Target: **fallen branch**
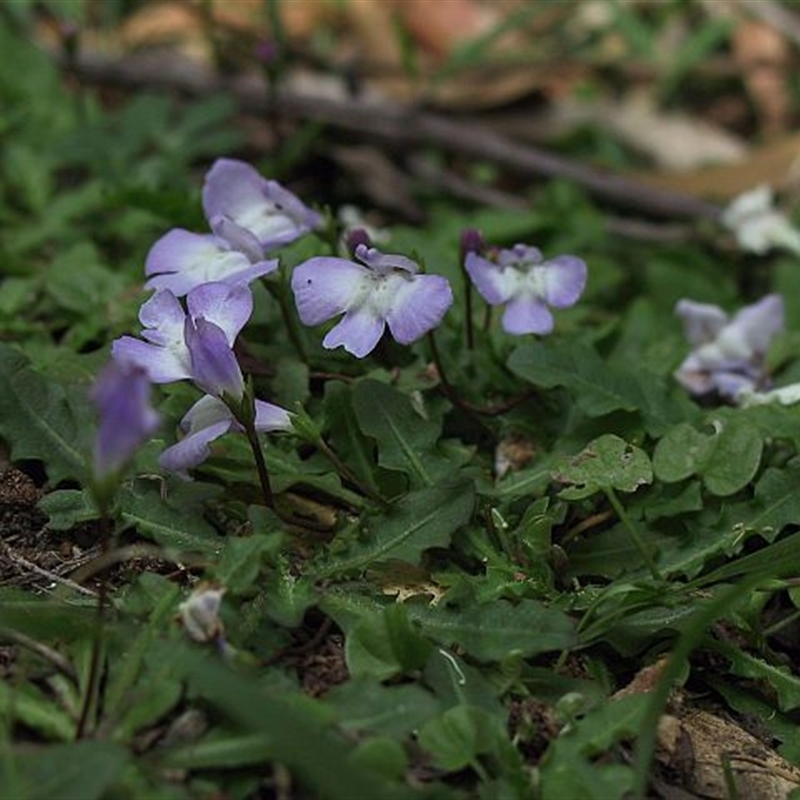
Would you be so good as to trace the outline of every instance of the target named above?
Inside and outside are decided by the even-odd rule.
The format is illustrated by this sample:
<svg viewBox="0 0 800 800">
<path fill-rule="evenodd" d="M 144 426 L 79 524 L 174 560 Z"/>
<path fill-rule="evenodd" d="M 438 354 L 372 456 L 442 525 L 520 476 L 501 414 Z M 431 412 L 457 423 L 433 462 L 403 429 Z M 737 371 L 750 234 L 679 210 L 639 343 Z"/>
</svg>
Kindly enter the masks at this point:
<svg viewBox="0 0 800 800">
<path fill-rule="evenodd" d="M 169 90 L 195 96 L 223 93 L 234 97 L 244 111 L 324 124 L 371 139 L 380 139 L 395 146 L 406 147 L 435 144 L 448 152 L 489 160 L 524 175 L 565 179 L 580 185 L 597 198 L 648 215 L 667 218 L 716 219 L 720 212 L 719 206 L 675 191 L 647 186 L 629 179 L 499 135 L 472 119 L 450 117 L 368 95 L 349 96 L 339 84 L 332 84 L 333 91 L 324 96 L 285 87 L 270 97 L 263 80 L 258 74 L 232 78 L 217 75 L 202 66 L 170 53 L 158 52 L 113 59 L 93 53 L 84 53 L 68 60 L 62 58 L 62 66 L 81 81 L 102 85 Z"/>
</svg>

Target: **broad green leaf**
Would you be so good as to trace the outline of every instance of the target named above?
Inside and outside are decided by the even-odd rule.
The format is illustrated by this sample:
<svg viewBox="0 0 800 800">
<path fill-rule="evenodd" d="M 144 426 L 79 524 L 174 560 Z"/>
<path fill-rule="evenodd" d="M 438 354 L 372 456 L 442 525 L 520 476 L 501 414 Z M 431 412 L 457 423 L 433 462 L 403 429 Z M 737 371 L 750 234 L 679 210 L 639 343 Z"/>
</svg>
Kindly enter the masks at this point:
<svg viewBox="0 0 800 800">
<path fill-rule="evenodd" d="M 336 687 L 326 695 L 325 702 L 335 710 L 341 730 L 357 733 L 367 732 L 373 734 L 402 738 L 409 735 L 426 721 L 441 712 L 441 703 L 429 692 L 417 684 L 408 684 L 387 686 L 368 678 L 355 678 L 346 684 Z"/>
<path fill-rule="evenodd" d="M 79 407 L 73 396 L 68 396 L 65 388 L 34 372 L 23 355 L 11 347 L 0 343 L 0 432 L 9 444 L 13 459 L 38 459 L 45 463 L 52 483 L 68 478 L 82 478 L 86 470 L 85 452 L 89 450 L 88 439 L 92 426 L 85 410 L 88 405 L 85 395 Z"/>
<path fill-rule="evenodd" d="M 76 525 L 99 517 L 99 512 L 89 493 L 85 490 L 67 489 L 62 489 L 47 493 L 40 499 L 37 505 L 49 518 L 47 525 L 49 530 L 68 530 Z"/>
<path fill-rule="evenodd" d="M 568 649 L 576 643 L 573 621 L 562 612 L 531 600 L 524 600 L 515 605 L 505 600 L 499 600 L 485 605 L 476 605 L 462 611 L 448 608 L 409 606 L 409 617 L 419 624 L 424 634 L 448 646 L 458 645 L 473 657 L 483 661 L 499 661 L 513 655 L 528 657 L 550 651 Z"/>
<path fill-rule="evenodd" d="M 408 765 L 409 758 L 403 745 L 390 737 L 378 736 L 361 741 L 351 755 L 350 763 L 377 773 L 391 779 L 400 780 L 404 778 Z"/>
<path fill-rule="evenodd" d="M 284 538 L 282 533 L 275 532 L 270 534 L 257 533 L 243 537 L 226 537 L 219 558 L 213 569 L 214 579 L 233 593 L 241 593 L 251 588 L 265 566 L 265 559 L 271 555 L 275 555 Z"/>
<path fill-rule="evenodd" d="M 412 486 L 419 487 L 430 486 L 453 470 L 451 463 L 436 452 L 436 445 L 441 433 L 441 423 L 426 420 L 414 407 L 406 395 L 381 382 L 369 379 L 358 382 L 353 390 L 353 406 L 359 427 L 364 434 L 375 439 L 378 450 L 378 463 L 384 468 L 403 472 L 409 476 Z"/>
<path fill-rule="evenodd" d="M 60 601 L 36 597 L 19 589 L 0 588 L 0 627 L 11 628 L 33 638 L 45 641 L 70 641 L 91 635 L 96 625 L 96 607 L 93 599 L 80 596 L 80 600 Z"/>
<path fill-rule="evenodd" d="M 611 764 L 599 769 L 590 767 L 591 762 L 618 742 L 635 739 L 639 735 L 641 722 L 650 699 L 647 694 L 637 694 L 604 703 L 570 725 L 569 733 L 558 737 L 550 744 L 541 765 L 541 796 L 546 800 L 561 800 L 568 797 L 580 797 L 589 800 L 610 800 L 623 797 L 633 784 L 633 772 L 627 767 Z"/>
<path fill-rule="evenodd" d="M 641 486 L 651 483 L 653 479 L 653 471 L 648 456 L 639 448 L 612 434 L 606 434 L 590 443 L 581 453 L 571 459 L 553 474 L 553 479 L 559 483 L 572 485 L 560 492 L 560 496 L 566 499 L 574 500 L 586 498 L 599 491 L 614 489 L 626 492 L 633 492 Z"/>
<path fill-rule="evenodd" d="M 706 647 L 724 656 L 729 662 L 729 672 L 740 677 L 766 682 L 774 690 L 777 696 L 779 709 L 784 712 L 793 710 L 800 707 L 800 678 L 794 674 L 786 667 L 782 668 L 774 666 L 766 661 L 748 653 L 740 648 L 721 641 L 708 641 Z"/>
<path fill-rule="evenodd" d="M 371 563 L 389 560 L 399 560 L 417 563 L 423 552 L 432 547 L 446 547 L 455 531 L 467 523 L 472 515 L 475 499 L 475 490 L 471 481 L 458 480 L 410 493 L 394 504 L 382 515 L 367 518 L 362 526 L 365 541 L 352 544 L 345 555 L 337 556 L 322 564 L 315 571 L 317 575 L 324 576 L 362 569 Z"/>
<path fill-rule="evenodd" d="M 324 407 L 331 446 L 360 480 L 365 482 L 371 489 L 377 490 L 374 475 L 374 447 L 360 429 L 353 407 L 353 390 L 349 385 L 335 381 L 330 381 L 325 388 Z"/>
<path fill-rule="evenodd" d="M 0 786 L 17 788 L 13 796 L 17 800 L 100 800 L 114 784 L 131 758 L 128 750 L 109 742 L 83 741 L 69 744 L 44 747 L 27 748 L 0 759 Z"/>
<path fill-rule="evenodd" d="M 572 342 L 552 344 L 544 341 L 537 341 L 532 343 L 520 345 L 510 356 L 508 366 L 513 372 L 534 385 L 544 388 L 563 386 L 573 391 L 576 405 L 589 416 L 600 416 L 619 410 L 634 412 L 641 408 L 646 401 L 632 373 L 610 368 L 592 348 Z"/>
<path fill-rule="evenodd" d="M 374 676 L 381 681 L 398 674 L 422 668 L 430 655 L 431 645 L 416 632 L 409 622 L 405 606 L 394 604 L 386 607 L 380 615 L 365 618 L 346 636 L 345 653 L 349 671 L 355 676 Z"/>
<path fill-rule="evenodd" d="M 188 678 L 192 695 L 201 697 L 241 728 L 242 733 L 263 735 L 263 763 L 277 761 L 285 765 L 316 795 L 333 800 L 350 800 L 363 797 L 378 800 L 404 800 L 415 794 L 408 787 L 380 777 L 369 770 L 348 762 L 353 746 L 324 724 L 330 718 L 329 710 L 299 693 L 262 685 L 252 677 L 234 670 L 228 666 L 191 648 L 171 645 L 170 650 L 178 668 Z M 180 756 L 183 751 L 176 751 L 168 762 L 175 766 L 181 766 Z"/>
<path fill-rule="evenodd" d="M 123 521 L 136 526 L 140 533 L 151 538 L 162 546 L 182 551 L 191 551 L 206 554 L 220 554 L 223 541 L 217 532 L 203 517 L 194 492 L 194 484 L 174 484 L 168 497 L 161 497 L 159 485 L 139 481 L 123 488 L 117 495 L 118 513 Z"/>
<path fill-rule="evenodd" d="M 711 418 L 710 423 L 714 429 L 711 433 L 706 434 L 685 423 L 675 426 L 657 444 L 653 457 L 653 467 L 657 478 L 668 483 L 679 481 L 695 474 L 700 476 L 709 492 L 718 496 L 727 496 L 740 490 L 750 482 L 758 469 L 761 459 L 763 444 L 761 436 L 756 429 L 732 416 Z"/>
<path fill-rule="evenodd" d="M 489 714 L 482 708 L 466 705 L 459 705 L 447 710 L 438 718 L 428 721 L 419 732 L 418 740 L 421 747 L 433 756 L 435 763 L 440 767 L 451 772 L 457 771 L 466 767 L 479 755 L 492 749 L 498 734 L 499 719 Z"/>
<path fill-rule="evenodd" d="M 772 541 L 786 525 L 799 523 L 800 517 L 800 459 L 796 458 L 786 464 L 782 469 L 772 468 L 767 469 L 756 484 L 754 497 L 751 501 L 727 507 L 721 522 L 736 530 L 742 539 L 750 532 L 758 534 L 768 541 Z"/>
</svg>

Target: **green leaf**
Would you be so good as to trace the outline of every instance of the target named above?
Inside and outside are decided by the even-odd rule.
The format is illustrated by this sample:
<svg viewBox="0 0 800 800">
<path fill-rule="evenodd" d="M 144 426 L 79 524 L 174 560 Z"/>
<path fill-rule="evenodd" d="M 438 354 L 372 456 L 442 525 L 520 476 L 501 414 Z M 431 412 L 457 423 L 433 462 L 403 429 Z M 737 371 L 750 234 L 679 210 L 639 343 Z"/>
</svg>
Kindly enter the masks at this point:
<svg viewBox="0 0 800 800">
<path fill-rule="evenodd" d="M 285 765 L 309 787 L 312 795 L 338 800 L 351 800 L 362 797 L 377 800 L 404 800 L 416 794 L 407 787 L 379 776 L 370 770 L 350 762 L 349 757 L 353 750 L 352 745 L 324 724 L 329 718 L 328 709 L 297 692 L 286 691 L 285 687 L 269 687 L 192 648 L 169 643 L 163 657 L 172 659 L 181 673 L 186 675 L 192 693 L 215 707 L 246 733 L 261 734 L 264 738 L 262 750 L 263 763 L 277 761 Z M 190 748 L 167 756 L 167 763 L 181 767 L 181 755 L 193 752 Z"/>
<path fill-rule="evenodd" d="M 330 381 L 325 388 L 324 406 L 330 442 L 334 450 L 354 472 L 356 476 L 373 490 L 377 491 L 374 474 L 374 447 L 361 431 L 354 410 L 352 398 L 353 390 L 349 385 L 335 381 Z"/>
<path fill-rule="evenodd" d="M 326 695 L 325 702 L 335 710 L 340 728 L 347 732 L 360 733 L 367 732 L 373 734 L 402 738 L 409 735 L 427 721 L 441 712 L 441 704 L 432 694 L 416 684 L 386 686 L 372 679 L 356 678 L 335 688 Z"/>
<path fill-rule="evenodd" d="M 419 624 L 424 634 L 448 646 L 458 645 L 475 658 L 484 661 L 499 661 L 513 655 L 529 657 L 545 652 L 567 649 L 577 643 L 572 620 L 562 612 L 531 600 L 524 600 L 515 605 L 505 600 L 499 600 L 492 603 L 473 606 L 463 611 L 434 607 L 409 606 L 409 616 Z"/>
<path fill-rule="evenodd" d="M 436 452 L 436 445 L 441 433 L 441 424 L 427 420 L 414 408 L 406 395 L 381 382 L 368 379 L 358 382 L 353 390 L 353 406 L 359 427 L 364 434 L 375 439 L 378 449 L 378 462 L 383 468 L 404 472 L 411 480 L 412 486 L 430 486 L 453 470 L 451 463 Z"/>
<path fill-rule="evenodd" d="M 30 637 L 47 641 L 70 641 L 91 635 L 96 623 L 96 608 L 92 598 L 84 605 L 78 604 L 87 600 L 65 602 L 33 597 L 29 593 L 16 589 L 0 588 L 0 627 L 5 627 L 20 631 Z"/>
<path fill-rule="evenodd" d="M 552 742 L 541 763 L 541 795 L 544 800 L 561 800 L 568 797 L 583 798 L 590 800 L 610 800 L 621 797 L 632 788 L 633 772 L 628 768 L 613 764 L 604 766 L 596 765 L 590 767 L 591 761 L 620 741 L 633 740 L 639 735 L 641 722 L 650 699 L 648 694 L 638 694 L 611 701 L 601 705 L 570 725 L 569 733 L 558 737 Z"/>
<path fill-rule="evenodd" d="M 679 481 L 695 474 L 700 476 L 709 492 L 718 496 L 727 496 L 740 490 L 752 480 L 760 464 L 763 446 L 761 435 L 753 427 L 731 415 L 713 417 L 710 422 L 714 429 L 712 433 L 704 434 L 685 423 L 675 426 L 657 444 L 653 458 L 653 467 L 657 478 L 667 483 Z"/>
<path fill-rule="evenodd" d="M 8 442 L 14 459 L 38 459 L 46 464 L 50 480 L 54 483 L 69 478 L 82 478 L 86 468 L 84 453 L 88 451 L 87 434 L 94 428 L 86 413 L 78 410 L 88 406 L 85 395 L 79 405 L 76 397 L 68 397 L 64 387 L 49 381 L 32 370 L 25 356 L 8 345 L 0 344 L 0 432 Z"/>
<path fill-rule="evenodd" d="M 76 722 L 69 714 L 59 707 L 54 699 L 46 697 L 33 683 L 22 683 L 18 685 L 5 681 L 0 683 L 0 716 L 7 719 L 16 719 L 51 740 L 62 741 L 71 741 L 75 736 Z"/>
<path fill-rule="evenodd" d="M 707 641 L 705 647 L 724 656 L 730 662 L 729 669 L 730 673 L 741 677 L 766 682 L 777 694 L 779 710 L 786 712 L 800 707 L 800 678 L 795 675 L 787 668 L 780 668 L 746 652 L 740 648 L 721 641 Z"/>
<path fill-rule="evenodd" d="M 507 365 L 513 372 L 534 385 L 542 388 L 565 387 L 573 391 L 576 405 L 589 416 L 601 416 L 618 410 L 637 411 L 644 403 L 644 397 L 632 373 L 611 369 L 592 348 L 574 342 L 554 344 L 542 341 L 520 345 L 511 354 Z"/>
<path fill-rule="evenodd" d="M 749 502 L 728 506 L 723 516 L 722 524 L 727 524 L 743 538 L 749 532 L 756 533 L 771 543 L 786 525 L 795 524 L 800 520 L 800 494 L 797 489 L 800 484 L 800 458 L 795 458 L 787 463 L 782 469 L 772 468 L 767 469 L 756 484 L 754 498 Z"/>
<path fill-rule="evenodd" d="M 251 588 L 264 567 L 266 557 L 276 554 L 284 538 L 282 533 L 274 532 L 270 534 L 254 534 L 244 537 L 229 537 L 225 540 L 218 563 L 214 565 L 213 573 L 215 580 L 232 592 L 241 593 Z"/>
<path fill-rule="evenodd" d="M 405 606 L 395 604 L 386 607 L 380 615 L 365 618 L 348 634 L 345 647 L 346 658 L 349 671 L 355 676 L 372 676 L 382 681 L 398 674 L 423 668 L 429 656 L 432 647 L 410 625 Z"/>
<path fill-rule="evenodd" d="M 80 523 L 99 518 L 99 512 L 89 493 L 84 490 L 64 489 L 50 492 L 44 495 L 37 503 L 37 507 L 49 517 L 47 525 L 49 530 L 67 530 Z"/>
<path fill-rule="evenodd" d="M 492 749 L 498 733 L 499 720 L 480 708 L 467 705 L 459 705 L 446 711 L 442 716 L 426 723 L 419 732 L 418 740 L 421 747 L 433 755 L 435 763 L 441 768 L 453 772 L 465 768 L 479 755 Z"/>
<path fill-rule="evenodd" d="M 152 482 L 137 481 L 133 484 L 124 486 L 117 494 L 117 510 L 122 520 L 135 526 L 142 535 L 150 537 L 160 545 L 182 551 L 216 555 L 220 553 L 223 541 L 214 528 L 203 518 L 201 510 L 198 506 L 198 499 L 204 499 L 207 495 L 197 496 L 194 484 L 174 484 L 168 497 L 161 497 L 160 487 Z"/>
<path fill-rule="evenodd" d="M 560 492 L 561 497 L 572 500 L 582 499 L 600 491 L 615 489 L 626 492 L 633 492 L 641 486 L 652 482 L 653 472 L 648 456 L 639 448 L 612 434 L 606 434 L 593 441 L 579 454 L 571 459 L 552 476 L 559 483 L 574 484 Z"/>
<path fill-rule="evenodd" d="M 385 514 L 366 519 L 361 526 L 367 541 L 352 544 L 345 555 L 334 557 L 314 570 L 319 577 L 362 569 L 371 563 L 389 560 L 401 560 L 417 564 L 424 550 L 434 547 L 447 547 L 453 533 L 469 521 L 474 507 L 475 491 L 471 481 L 458 480 L 410 493 L 391 506 Z"/>
<path fill-rule="evenodd" d="M 11 791 L 10 787 L 15 787 L 12 794 L 6 796 L 21 800 L 100 800 L 113 785 L 132 757 L 126 749 L 108 742 L 83 741 L 70 744 L 27 749 L 0 760 L 0 785 Z"/>
</svg>

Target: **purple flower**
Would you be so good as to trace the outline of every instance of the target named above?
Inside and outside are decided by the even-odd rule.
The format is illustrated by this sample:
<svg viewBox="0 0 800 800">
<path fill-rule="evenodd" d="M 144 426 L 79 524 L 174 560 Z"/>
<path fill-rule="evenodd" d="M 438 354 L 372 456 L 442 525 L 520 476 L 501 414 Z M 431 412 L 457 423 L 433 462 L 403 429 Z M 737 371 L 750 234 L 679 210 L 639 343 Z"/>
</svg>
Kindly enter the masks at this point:
<svg viewBox="0 0 800 800">
<path fill-rule="evenodd" d="M 91 393 L 91 398 L 99 412 L 100 422 L 94 449 L 94 475 L 101 479 L 119 473 L 136 451 L 159 428 L 160 417 L 152 408 L 149 401 L 150 382 L 145 371 L 137 366 L 111 361 L 99 374 Z"/>
<path fill-rule="evenodd" d="M 181 421 L 181 428 L 185 433 L 184 438 L 176 444 L 166 449 L 160 456 L 159 463 L 164 469 L 187 476 L 187 471 L 203 462 L 210 454 L 210 443 L 229 431 L 243 431 L 244 429 L 234 418 L 230 409 L 218 398 L 206 395 L 194 404 Z M 282 408 L 260 400 L 255 400 L 255 429 L 263 432 L 291 430 L 291 415 Z"/>
<path fill-rule="evenodd" d="M 718 306 L 684 299 L 678 302 L 675 313 L 683 319 L 685 335 L 694 349 L 684 360 L 674 375 L 677 381 L 692 394 L 700 396 L 716 391 L 723 398 L 733 400 L 743 391 L 750 392 L 763 387 L 767 378 L 765 362 L 766 354 L 773 337 L 783 329 L 784 321 L 783 298 L 777 294 L 772 294 L 740 310 L 731 318 Z"/>
<path fill-rule="evenodd" d="M 587 267 L 584 261 L 574 256 L 564 254 L 546 262 L 537 248 L 517 243 L 512 249 L 500 249 L 494 262 L 473 251 L 466 254 L 465 267 L 476 288 L 490 305 L 506 305 L 501 324 L 506 332 L 517 335 L 529 333 L 547 334 L 553 331 L 554 319 L 548 307 L 565 308 L 575 304 L 586 286 Z"/>
<path fill-rule="evenodd" d="M 305 325 L 316 325 L 344 313 L 343 319 L 326 334 L 322 345 L 330 349 L 342 346 L 359 359 L 372 351 L 382 336 L 387 324 L 394 338 L 402 344 L 408 344 L 437 326 L 453 302 L 453 295 L 448 282 L 443 276 L 418 274 L 418 264 L 402 255 L 386 254 L 360 243 L 355 250 L 355 256 L 361 263 L 335 257 L 315 257 L 297 266 L 292 274 L 292 286 L 300 319 Z"/>
<path fill-rule="evenodd" d="M 270 273 L 278 268 L 278 260 L 264 260 L 263 251 L 260 244 L 253 234 L 241 228 L 231 221 L 218 219 L 214 234 L 198 234 L 182 229 L 173 229 L 156 241 L 149 252 L 145 264 L 145 273 L 150 278 L 144 286 L 151 289 L 167 289 L 178 297 L 185 295 L 198 286 L 211 282 L 224 282 L 232 284 L 247 284 L 256 278 Z"/>
<path fill-rule="evenodd" d="M 126 336 L 114 341 L 111 354 L 115 360 L 136 365 L 145 370 L 150 380 L 155 383 L 167 383 L 188 378 L 194 380 L 206 391 L 220 395 L 225 392 L 235 397 L 241 397 L 243 386 L 242 376 L 232 351 L 233 342 L 252 313 L 252 296 L 246 284 L 233 286 L 223 283 L 207 283 L 192 290 L 187 297 L 188 315 L 171 290 L 157 291 L 140 309 L 139 318 L 145 328 L 141 335 L 145 341 Z"/>
<path fill-rule="evenodd" d="M 233 224 L 250 233 L 264 250 L 287 244 L 323 224 L 322 217 L 302 203 L 298 198 L 275 181 L 266 180 L 250 165 L 242 161 L 230 159 L 217 159 L 207 174 L 202 195 L 204 211 L 215 232 L 222 226 Z"/>
</svg>

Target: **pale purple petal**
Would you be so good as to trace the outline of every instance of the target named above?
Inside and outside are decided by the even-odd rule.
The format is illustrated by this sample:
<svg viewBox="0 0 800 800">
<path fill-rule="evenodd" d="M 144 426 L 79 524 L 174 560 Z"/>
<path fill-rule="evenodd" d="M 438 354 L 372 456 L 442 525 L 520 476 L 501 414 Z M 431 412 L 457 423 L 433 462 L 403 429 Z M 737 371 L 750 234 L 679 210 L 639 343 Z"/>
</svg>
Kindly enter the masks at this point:
<svg viewBox="0 0 800 800">
<path fill-rule="evenodd" d="M 754 391 L 757 387 L 757 383 L 747 376 L 734 372 L 717 372 L 711 374 L 711 380 L 713 387 L 721 397 L 731 400 L 735 400 L 738 394 L 743 391 Z"/>
<path fill-rule="evenodd" d="M 385 329 L 385 320 L 375 315 L 373 311 L 367 306 L 348 312 L 339 324 L 330 330 L 323 340 L 323 346 L 331 350 L 341 345 L 355 357 L 362 358 L 372 351 L 379 341 Z"/>
<path fill-rule="evenodd" d="M 541 251 L 535 247 L 522 244 L 517 244 L 509 249 L 501 249 L 497 255 L 497 263 L 500 267 L 515 266 L 522 268 L 540 264 L 543 259 Z"/>
<path fill-rule="evenodd" d="M 266 180 L 250 165 L 242 161 L 234 159 L 221 158 L 216 160 L 206 175 L 202 193 L 202 202 L 207 221 L 222 216 L 226 216 L 238 222 L 240 218 L 250 213 L 252 208 L 261 206 L 265 201 Z"/>
<path fill-rule="evenodd" d="M 557 308 L 566 308 L 575 304 L 585 289 L 587 278 L 587 265 L 582 259 L 569 255 L 563 255 L 548 261 L 542 266 L 544 270 L 544 286 L 545 294 L 544 299 L 548 305 Z"/>
<path fill-rule="evenodd" d="M 231 285 L 224 283 L 207 283 L 192 290 L 187 297 L 187 305 L 190 316 L 203 318 L 219 327 L 225 333 L 228 344 L 232 346 L 239 333 L 251 316 L 253 307 L 252 293 L 247 285 Z"/>
<path fill-rule="evenodd" d="M 227 216 L 216 216 L 210 220 L 210 226 L 215 234 L 226 241 L 233 249 L 239 251 L 247 256 L 251 262 L 256 263 L 263 260 L 264 255 L 262 246 L 253 233 L 237 224 L 234 220 Z"/>
<path fill-rule="evenodd" d="M 342 313 L 361 301 L 365 285 L 373 281 L 368 269 L 348 260 L 334 257 L 314 257 L 295 267 L 291 282 L 299 317 L 305 325 L 317 325 Z"/>
<path fill-rule="evenodd" d="M 400 344 L 408 344 L 438 326 L 446 312 L 454 302 L 451 288 L 446 278 L 436 275 L 418 275 L 411 279 L 402 279 L 397 288 L 390 308 L 386 317 L 392 335 Z"/>
<path fill-rule="evenodd" d="M 222 329 L 213 323 L 201 317 L 194 319 L 187 317 L 185 331 L 186 344 L 190 354 L 193 380 L 205 391 L 212 395 L 219 397 L 226 395 L 239 400 L 244 393 L 244 380 L 237 361 Z"/>
<path fill-rule="evenodd" d="M 291 415 L 288 411 L 276 405 L 256 399 L 255 402 L 255 426 L 258 431 L 266 432 L 279 431 L 287 431 L 292 429 Z"/>
<path fill-rule="evenodd" d="M 400 269 L 413 274 L 419 272 L 419 265 L 411 259 L 398 254 L 385 254 L 375 248 L 369 247 L 364 244 L 358 244 L 355 249 L 355 256 L 362 262 L 374 270 L 380 273 L 387 273 L 394 269 Z"/>
<path fill-rule="evenodd" d="M 298 198 L 275 181 L 267 181 L 248 163 L 231 159 L 218 159 L 207 174 L 203 190 L 203 207 L 209 221 L 221 216 L 228 217 L 241 227 L 250 231 L 265 249 L 288 243 L 322 224 L 322 218 L 302 203 Z"/>
<path fill-rule="evenodd" d="M 711 304 L 701 303 L 686 299 L 682 299 L 676 304 L 675 312 L 682 320 L 684 327 L 684 334 L 691 345 L 696 346 L 713 341 L 728 321 L 728 315 L 718 306 Z"/>
<path fill-rule="evenodd" d="M 521 335 L 530 333 L 544 335 L 552 332 L 554 324 L 552 315 L 543 301 L 529 295 L 524 295 L 519 297 L 512 298 L 507 305 L 502 320 L 502 326 L 506 332 L 516 335 Z"/>
<path fill-rule="evenodd" d="M 159 459 L 159 464 L 164 469 L 186 475 L 186 471 L 202 463 L 210 454 L 209 443 L 231 430 L 240 428 L 233 418 L 231 412 L 223 402 L 209 395 L 205 395 L 192 406 L 181 421 L 180 427 L 186 434 L 183 439 L 163 452 Z"/>
<path fill-rule="evenodd" d="M 246 283 L 277 268 L 278 261 L 264 261 L 259 248 L 256 259 L 252 259 L 238 247 L 234 249 L 225 239 L 211 234 L 196 234 L 180 229 L 175 229 L 158 240 L 148 255 L 145 267 L 146 274 L 151 276 L 145 288 L 168 289 L 179 297 L 185 295 L 194 288 L 208 282 L 221 281 L 232 283 Z"/>
<path fill-rule="evenodd" d="M 137 449 L 155 433 L 160 424 L 160 417 L 152 408 L 149 400 L 150 384 L 145 371 L 131 364 L 112 361 L 99 374 L 90 396 L 98 410 L 100 421 L 94 448 L 94 472 L 96 477 L 103 478 L 118 473 L 133 456 Z"/>
<path fill-rule="evenodd" d="M 512 267 L 503 268 L 475 253 L 470 251 L 465 258 L 465 267 L 472 281 L 484 299 L 491 305 L 497 305 L 507 302 L 513 295 L 519 283 L 519 273 Z"/>
<path fill-rule="evenodd" d="M 139 319 L 146 330 L 142 332 L 142 337 L 153 343 L 168 346 L 174 346 L 176 342 L 182 342 L 185 313 L 179 299 L 169 290 L 156 291 L 141 307 L 139 313 Z"/>
<path fill-rule="evenodd" d="M 134 365 L 144 370 L 151 382 L 159 384 L 169 383 L 191 377 L 191 363 L 188 351 L 184 345 L 180 351 L 162 346 L 148 343 L 125 335 L 112 343 L 112 358 L 122 364 Z"/>
<path fill-rule="evenodd" d="M 735 328 L 750 347 L 754 355 L 763 356 L 767 351 L 772 340 L 784 328 L 784 304 L 782 296 L 778 294 L 771 294 L 754 303 L 743 308 L 732 319 L 729 328 Z"/>
</svg>

